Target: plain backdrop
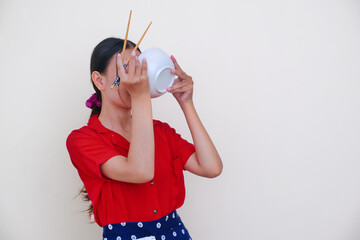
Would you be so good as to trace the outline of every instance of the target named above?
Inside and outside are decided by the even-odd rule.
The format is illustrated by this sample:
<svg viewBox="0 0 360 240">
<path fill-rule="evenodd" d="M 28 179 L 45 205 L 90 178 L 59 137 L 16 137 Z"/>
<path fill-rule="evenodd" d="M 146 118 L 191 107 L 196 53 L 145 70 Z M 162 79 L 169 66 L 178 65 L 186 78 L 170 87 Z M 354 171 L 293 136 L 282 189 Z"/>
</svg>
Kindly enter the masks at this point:
<svg viewBox="0 0 360 240">
<path fill-rule="evenodd" d="M 249 240 L 360 240 L 360 2 L 355 0 L 310 0 L 298 1 L 276 0 L 170 1 L 162 0 L 140 1 L 0 0 L 0 107 L 1 113 L 0 136 L 0 239 L 9 240 L 31 239 L 44 240 L 84 239 L 91 240 L 101 239 L 101 228 L 94 224 L 89 224 L 86 213 L 82 212 L 88 205 L 76 196 L 83 185 L 71 163 L 64 143 L 70 131 L 86 124 L 90 113 L 84 102 L 93 92 L 90 82 L 89 63 L 92 50 L 103 39 L 111 36 L 124 38 L 129 11 L 133 10 L 129 39 L 137 42 L 150 21 L 154 21 L 140 46 L 142 50 L 156 46 L 175 56 L 182 67 L 194 80 L 194 100 L 196 107 L 224 162 L 224 171 L 217 179 L 205 179 L 186 173 L 187 198 L 185 204 L 179 211 L 194 240 L 236 239 Z M 181 110 L 169 93 L 153 100 L 154 118 L 167 122 L 191 142 L 191 137 Z"/>
</svg>

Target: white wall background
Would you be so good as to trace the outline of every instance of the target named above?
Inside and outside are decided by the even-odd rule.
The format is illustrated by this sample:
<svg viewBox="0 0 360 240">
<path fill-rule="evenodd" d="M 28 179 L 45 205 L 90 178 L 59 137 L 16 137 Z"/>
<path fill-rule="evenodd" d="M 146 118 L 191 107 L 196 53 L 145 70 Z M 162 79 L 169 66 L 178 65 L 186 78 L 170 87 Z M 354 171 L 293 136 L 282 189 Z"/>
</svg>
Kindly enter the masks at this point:
<svg viewBox="0 0 360 240">
<path fill-rule="evenodd" d="M 94 1 L 0 0 L 0 107 L 1 111 L 0 138 L 1 158 L 0 189 L 0 239 L 12 240 L 24 239 L 53 240 L 74 239 L 101 239 L 101 229 L 95 224 L 88 224 L 86 214 L 81 212 L 87 205 L 75 197 L 82 185 L 69 159 L 65 144 L 65 140 L 70 131 L 87 123 L 89 111 L 83 104 L 92 93 L 89 70 L 90 54 L 97 43 L 109 36 L 124 37 L 130 8 L 133 12 L 129 38 L 137 42 L 150 20 L 154 22 L 141 45 L 142 50 L 156 45 L 176 56 L 183 68 L 195 81 L 194 99 L 199 113 L 224 161 L 224 172 L 219 178 L 209 180 L 186 174 L 187 200 L 180 212 L 194 239 L 293 240 L 360 240 L 360 43 L 360 2 L 355 0 L 299 1 L 274 0 L 232 1 L 169 1 L 163 0 L 141 1 Z M 190 135 L 180 109 L 169 94 L 153 101 L 154 117 L 168 122 L 189 140 Z"/>
</svg>

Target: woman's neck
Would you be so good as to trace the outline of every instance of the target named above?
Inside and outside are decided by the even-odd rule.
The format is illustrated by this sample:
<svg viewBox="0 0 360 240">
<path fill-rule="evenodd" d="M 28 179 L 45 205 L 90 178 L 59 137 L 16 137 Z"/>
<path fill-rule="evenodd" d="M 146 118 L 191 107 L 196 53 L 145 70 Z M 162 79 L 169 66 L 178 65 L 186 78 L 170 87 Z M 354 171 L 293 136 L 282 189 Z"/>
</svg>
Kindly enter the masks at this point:
<svg viewBox="0 0 360 240">
<path fill-rule="evenodd" d="M 131 131 L 131 109 L 117 108 L 112 107 L 112 108 L 108 107 L 105 105 L 106 106 L 102 106 L 101 112 L 98 118 L 100 122 L 101 122 L 103 126 L 111 130 L 120 134 L 123 134 Z"/>
</svg>

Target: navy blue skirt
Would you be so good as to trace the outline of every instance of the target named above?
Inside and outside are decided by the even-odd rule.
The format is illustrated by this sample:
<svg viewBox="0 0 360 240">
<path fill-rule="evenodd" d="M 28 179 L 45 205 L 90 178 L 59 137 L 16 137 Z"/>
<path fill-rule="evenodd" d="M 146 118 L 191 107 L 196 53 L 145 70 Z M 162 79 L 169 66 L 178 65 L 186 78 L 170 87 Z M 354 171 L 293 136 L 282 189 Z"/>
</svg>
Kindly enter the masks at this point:
<svg viewBox="0 0 360 240">
<path fill-rule="evenodd" d="M 191 240 L 190 236 L 180 217 L 175 210 L 169 214 L 157 220 L 152 221 L 138 222 L 128 222 L 112 224 L 107 225 L 103 226 L 103 240 L 165 240 L 171 240 L 175 239 L 180 240 Z"/>
</svg>

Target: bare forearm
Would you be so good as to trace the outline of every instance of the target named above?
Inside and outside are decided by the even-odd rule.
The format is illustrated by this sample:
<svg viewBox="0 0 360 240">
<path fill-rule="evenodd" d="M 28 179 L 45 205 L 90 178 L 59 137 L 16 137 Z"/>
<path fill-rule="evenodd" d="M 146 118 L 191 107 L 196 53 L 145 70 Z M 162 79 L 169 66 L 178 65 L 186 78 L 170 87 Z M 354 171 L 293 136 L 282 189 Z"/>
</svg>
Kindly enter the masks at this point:
<svg viewBox="0 0 360 240">
<path fill-rule="evenodd" d="M 203 169 L 204 172 L 214 173 L 214 175 L 218 175 L 222 170 L 223 165 L 220 157 L 211 139 L 201 121 L 197 113 L 192 101 L 184 103 L 180 105 L 183 111 L 188 125 L 190 130 L 195 147 L 196 155 L 199 166 Z"/>
<path fill-rule="evenodd" d="M 128 157 L 128 161 L 139 170 L 151 178 L 149 179 L 153 178 L 154 172 L 154 138 L 153 125 L 152 114 L 151 101 L 149 96 L 145 96 L 140 98 L 134 98 L 132 102 L 132 126 L 131 141 Z"/>
</svg>

